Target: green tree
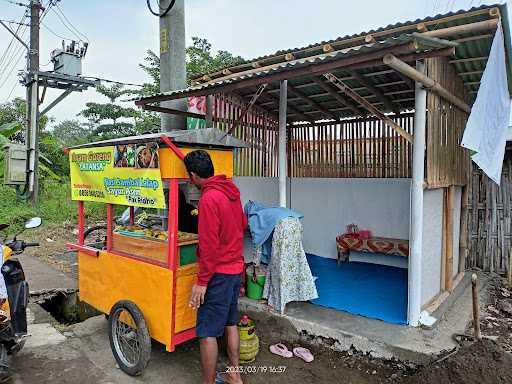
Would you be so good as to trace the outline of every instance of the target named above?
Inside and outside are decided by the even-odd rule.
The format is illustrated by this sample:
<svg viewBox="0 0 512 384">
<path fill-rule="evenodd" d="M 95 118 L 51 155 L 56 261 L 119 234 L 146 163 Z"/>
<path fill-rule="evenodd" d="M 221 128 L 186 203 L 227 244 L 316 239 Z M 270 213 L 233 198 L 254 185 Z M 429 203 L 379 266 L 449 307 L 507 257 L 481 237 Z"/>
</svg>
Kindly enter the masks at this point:
<svg viewBox="0 0 512 384">
<path fill-rule="evenodd" d="M 92 129 L 90 125 L 84 124 L 77 120 L 64 120 L 53 127 L 51 131 L 52 135 L 64 146 L 71 146 L 81 144 L 91 140 L 92 134 Z"/>
<path fill-rule="evenodd" d="M 105 139 L 136 134 L 137 130 L 135 125 L 138 111 L 130 107 L 125 107 L 115 104 L 121 96 L 133 93 L 135 91 L 126 89 L 120 84 L 114 84 L 111 86 L 97 86 L 96 91 L 109 99 L 109 103 L 100 103 L 90 102 L 86 103 L 86 108 L 78 114 L 88 119 L 91 123 L 95 124 L 95 128 L 92 133 L 93 137 L 101 138 Z M 125 121 L 133 119 L 133 123 Z"/>
<path fill-rule="evenodd" d="M 187 81 L 190 85 L 192 79 L 202 74 L 214 72 L 227 67 L 237 65 L 245 61 L 242 57 L 233 55 L 229 52 L 221 50 L 214 54 L 211 50 L 211 44 L 207 41 L 209 40 L 196 37 L 192 37 L 193 45 L 186 48 L 187 60 L 186 69 L 187 67 Z"/>
</svg>

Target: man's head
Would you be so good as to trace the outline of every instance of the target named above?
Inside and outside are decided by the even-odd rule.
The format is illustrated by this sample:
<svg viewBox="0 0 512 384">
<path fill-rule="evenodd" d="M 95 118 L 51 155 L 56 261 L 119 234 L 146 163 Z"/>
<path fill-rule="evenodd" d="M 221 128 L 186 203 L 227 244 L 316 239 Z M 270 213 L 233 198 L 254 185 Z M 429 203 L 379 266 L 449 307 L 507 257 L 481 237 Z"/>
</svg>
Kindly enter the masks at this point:
<svg viewBox="0 0 512 384">
<path fill-rule="evenodd" d="M 206 151 L 202 150 L 197 150 L 187 154 L 184 159 L 184 163 L 191 180 L 193 184 L 200 188 L 208 178 L 214 176 L 214 167 L 211 159 L 209 155 Z"/>
</svg>

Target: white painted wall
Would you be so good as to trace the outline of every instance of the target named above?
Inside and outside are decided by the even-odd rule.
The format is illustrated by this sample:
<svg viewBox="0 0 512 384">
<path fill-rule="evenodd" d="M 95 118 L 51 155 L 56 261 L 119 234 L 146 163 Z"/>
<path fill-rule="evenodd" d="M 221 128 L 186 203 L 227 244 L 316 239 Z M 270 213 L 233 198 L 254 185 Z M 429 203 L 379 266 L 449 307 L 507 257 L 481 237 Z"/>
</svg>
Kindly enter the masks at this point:
<svg viewBox="0 0 512 384">
<path fill-rule="evenodd" d="M 440 292 L 441 284 L 442 241 L 443 217 L 443 189 L 424 190 L 423 238 L 422 257 L 422 278 L 421 285 L 422 299 L 421 301 L 422 305 L 426 304 Z"/>
<path fill-rule="evenodd" d="M 279 193 L 278 178 L 250 177 L 235 177 L 234 181 L 240 190 L 242 205 L 244 205 L 250 200 L 261 202 L 269 206 L 279 206 Z M 249 235 L 247 233 L 244 239 L 244 256 L 247 263 L 252 261 L 252 241 Z"/>
<path fill-rule="evenodd" d="M 337 258 L 335 239 L 337 235 L 344 232 L 347 224 L 356 223 L 360 229 L 370 229 L 374 235 L 407 239 L 409 235 L 410 183 L 409 179 L 339 179 L 317 178 L 292 178 L 291 183 L 291 208 L 303 214 L 304 238 L 304 246 L 306 251 L 322 257 Z"/>
</svg>

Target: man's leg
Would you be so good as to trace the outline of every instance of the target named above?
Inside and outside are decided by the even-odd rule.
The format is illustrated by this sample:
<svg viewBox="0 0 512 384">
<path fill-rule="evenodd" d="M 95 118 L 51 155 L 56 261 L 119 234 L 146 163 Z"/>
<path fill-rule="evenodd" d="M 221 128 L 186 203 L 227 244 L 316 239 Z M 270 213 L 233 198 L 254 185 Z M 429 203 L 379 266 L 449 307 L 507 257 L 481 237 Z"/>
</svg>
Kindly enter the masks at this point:
<svg viewBox="0 0 512 384">
<path fill-rule="evenodd" d="M 214 337 L 206 337 L 204 338 L 200 338 L 200 350 L 202 370 L 203 384 L 214 384 L 216 376 L 216 370 L 218 351 L 217 339 Z"/>
<path fill-rule="evenodd" d="M 228 356 L 230 363 L 231 369 L 226 378 L 229 384 L 243 384 L 238 368 L 240 365 L 239 359 L 240 347 L 240 343 L 238 327 L 236 326 L 225 326 L 225 333 L 227 340 L 227 350 Z"/>
</svg>

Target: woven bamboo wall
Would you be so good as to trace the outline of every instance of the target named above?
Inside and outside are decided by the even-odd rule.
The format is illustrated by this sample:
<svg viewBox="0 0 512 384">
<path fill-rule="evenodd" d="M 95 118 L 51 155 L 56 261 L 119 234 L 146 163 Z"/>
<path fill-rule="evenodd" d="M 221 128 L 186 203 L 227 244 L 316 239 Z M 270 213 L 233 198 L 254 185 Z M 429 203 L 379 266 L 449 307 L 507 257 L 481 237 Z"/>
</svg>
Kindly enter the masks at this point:
<svg viewBox="0 0 512 384">
<path fill-rule="evenodd" d="M 452 185 L 466 186 L 469 173 L 469 151 L 460 146 L 468 115 L 433 93 L 428 91 L 427 102 L 426 163 L 426 179 L 428 188 L 446 187 Z M 457 75 L 452 65 L 448 63 L 448 58 L 426 59 L 426 67 L 428 76 L 438 82 L 451 93 L 468 102 L 469 98 L 461 77 Z"/>
<path fill-rule="evenodd" d="M 487 271 L 501 273 L 508 271 L 509 253 L 511 247 L 512 227 L 511 223 L 512 195 L 512 153 L 508 152 L 503 167 L 501 182 L 499 187 L 486 176 L 475 165 L 472 174 L 469 196 L 469 249 L 467 263 L 467 267 L 476 267 Z"/>
<path fill-rule="evenodd" d="M 252 108 L 237 126 L 230 134 L 245 141 L 251 148 L 235 150 L 235 175 L 240 176 L 278 177 L 277 159 L 278 131 L 278 123 L 272 115 L 258 108 Z M 234 97 L 221 94 L 215 96 L 213 107 L 213 113 L 214 127 L 226 131 L 230 130 L 233 126 L 234 122 L 238 120 L 242 112 L 243 102 Z"/>
<path fill-rule="evenodd" d="M 290 154 L 289 173 L 291 177 L 310 177 L 343 178 L 355 177 L 366 178 L 407 178 L 411 176 L 412 146 L 407 141 L 377 119 L 354 119 L 335 124 L 329 123 L 312 126 L 307 125 L 295 126 L 290 129 Z M 411 134 L 413 130 L 413 114 L 403 114 L 394 120 Z"/>
</svg>

